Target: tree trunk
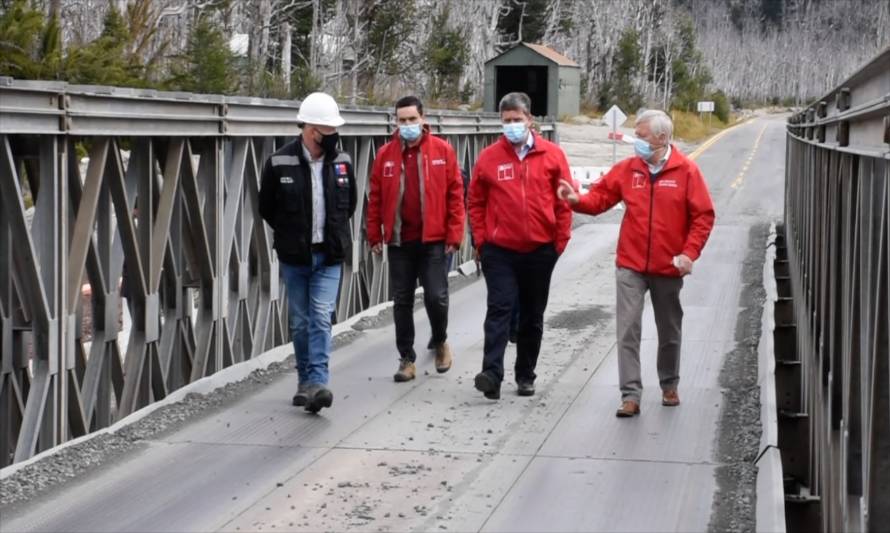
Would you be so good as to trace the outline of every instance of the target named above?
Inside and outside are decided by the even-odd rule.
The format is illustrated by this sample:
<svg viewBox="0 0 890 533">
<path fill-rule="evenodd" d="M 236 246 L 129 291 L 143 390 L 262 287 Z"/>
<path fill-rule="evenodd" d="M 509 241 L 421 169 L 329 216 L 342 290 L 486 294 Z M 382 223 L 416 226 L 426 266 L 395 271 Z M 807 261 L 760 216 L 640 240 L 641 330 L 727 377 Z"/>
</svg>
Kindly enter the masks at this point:
<svg viewBox="0 0 890 533">
<path fill-rule="evenodd" d="M 292 40 L 291 25 L 287 22 L 282 22 L 279 29 L 282 42 L 281 47 L 281 74 L 285 89 L 289 96 L 291 91 L 291 66 Z"/>
</svg>

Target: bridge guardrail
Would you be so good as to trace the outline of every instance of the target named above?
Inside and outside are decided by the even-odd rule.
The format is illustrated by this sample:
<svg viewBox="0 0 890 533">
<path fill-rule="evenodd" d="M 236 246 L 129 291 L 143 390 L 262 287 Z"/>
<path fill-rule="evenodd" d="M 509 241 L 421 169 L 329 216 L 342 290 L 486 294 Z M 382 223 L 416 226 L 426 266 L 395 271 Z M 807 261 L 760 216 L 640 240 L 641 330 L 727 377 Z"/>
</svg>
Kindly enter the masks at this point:
<svg viewBox="0 0 890 533">
<path fill-rule="evenodd" d="M 298 102 L 92 86 L 0 78 L 0 421 L 0 467 L 107 425 L 191 382 L 285 343 L 288 333 L 284 292 L 269 232 L 257 213 L 258 176 L 266 157 L 295 134 Z M 376 150 L 389 139 L 395 120 L 391 109 L 343 107 L 346 125 L 340 129 L 343 148 L 353 157 L 360 201 L 352 223 L 353 246 L 343 270 L 337 316 L 342 319 L 388 299 L 387 261 L 372 255 L 365 242 L 364 224 L 368 177 Z M 482 149 L 502 133 L 498 114 L 428 110 L 430 128 L 454 145 L 460 165 L 469 170 Z M 120 339 L 124 304 L 133 321 L 127 339 Z M 544 118 L 540 125 L 544 136 L 555 136 L 554 122 Z M 471 259 L 467 238 L 454 264 Z M 122 301 L 120 282 L 125 262 L 128 297 Z M 33 215 L 25 205 L 25 189 L 34 199 Z M 90 156 L 84 172 L 80 171 L 83 150 Z"/>
<path fill-rule="evenodd" d="M 776 382 L 779 411 L 779 445 L 784 473 L 789 531 L 878 531 L 890 524 L 890 313 L 890 99 L 890 48 L 823 97 L 789 119 L 787 129 L 786 180 L 784 242 L 777 250 L 776 272 L 779 297 L 776 303 Z"/>
</svg>

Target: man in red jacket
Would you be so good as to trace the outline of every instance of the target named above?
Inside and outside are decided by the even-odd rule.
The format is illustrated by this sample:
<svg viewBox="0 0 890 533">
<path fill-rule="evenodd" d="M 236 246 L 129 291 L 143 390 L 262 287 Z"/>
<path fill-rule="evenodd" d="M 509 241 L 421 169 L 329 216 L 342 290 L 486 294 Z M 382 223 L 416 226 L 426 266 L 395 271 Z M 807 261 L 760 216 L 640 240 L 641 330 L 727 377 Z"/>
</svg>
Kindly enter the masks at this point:
<svg viewBox="0 0 890 533">
<path fill-rule="evenodd" d="M 642 389 L 639 352 L 645 291 L 650 291 L 659 340 L 657 366 L 662 394 L 662 405 L 679 406 L 678 386 L 681 342 L 682 309 L 679 296 L 684 276 L 691 273 L 694 261 L 699 257 L 713 227 L 715 214 L 706 183 L 698 167 L 671 144 L 672 120 L 661 110 L 648 110 L 637 116 L 635 130 L 635 156 L 618 163 L 584 195 L 579 197 L 569 182 L 560 183 L 559 196 L 566 199 L 575 211 L 595 215 L 606 211 L 622 200 L 627 208 L 620 229 L 617 253 L 617 332 L 620 387 L 623 400 L 615 416 L 630 417 L 639 414 Z"/>
<path fill-rule="evenodd" d="M 572 213 L 568 205 L 556 196 L 561 179 L 570 180 L 571 176 L 565 154 L 561 148 L 531 131 L 531 101 L 525 93 L 509 93 L 500 100 L 499 109 L 505 135 L 481 152 L 470 184 L 469 205 L 471 228 L 488 290 L 482 372 L 475 377 L 475 387 L 490 399 L 498 399 L 504 375 L 504 353 L 508 338 L 511 313 L 518 296 L 519 312 L 515 374 L 519 396 L 534 395 L 535 368 L 540 349 L 543 330 L 543 315 L 547 304 L 551 274 L 559 255 L 565 248 L 570 237 Z"/>
<path fill-rule="evenodd" d="M 413 317 L 415 288 L 419 279 L 424 291 L 424 302 L 432 331 L 431 343 L 436 352 L 435 366 L 439 373 L 447 372 L 452 364 L 452 352 L 446 340 L 449 298 L 447 276 L 449 255 L 459 249 L 463 236 L 465 216 L 462 179 L 454 150 L 447 142 L 432 135 L 424 119 L 422 102 L 415 96 L 406 96 L 395 103 L 398 129 L 378 153 L 372 168 L 367 216 L 368 241 L 374 253 L 382 254 L 384 244 L 388 244 L 389 276 L 393 300 L 397 350 L 400 356 L 399 368 L 393 379 L 398 382 L 413 380 L 416 374 L 415 334 Z"/>
</svg>

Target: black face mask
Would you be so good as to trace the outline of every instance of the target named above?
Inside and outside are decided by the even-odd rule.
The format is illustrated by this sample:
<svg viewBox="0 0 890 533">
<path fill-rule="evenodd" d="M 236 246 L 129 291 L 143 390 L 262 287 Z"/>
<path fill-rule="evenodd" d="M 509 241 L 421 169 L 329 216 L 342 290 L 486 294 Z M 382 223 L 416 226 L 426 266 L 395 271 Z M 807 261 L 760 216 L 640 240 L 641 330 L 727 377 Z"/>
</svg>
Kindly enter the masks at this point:
<svg viewBox="0 0 890 533">
<path fill-rule="evenodd" d="M 322 134 L 321 139 L 319 143 L 323 150 L 327 154 L 332 154 L 336 153 L 338 143 L 339 139 L 339 134 L 335 132 L 335 133 L 327 135 Z"/>
</svg>

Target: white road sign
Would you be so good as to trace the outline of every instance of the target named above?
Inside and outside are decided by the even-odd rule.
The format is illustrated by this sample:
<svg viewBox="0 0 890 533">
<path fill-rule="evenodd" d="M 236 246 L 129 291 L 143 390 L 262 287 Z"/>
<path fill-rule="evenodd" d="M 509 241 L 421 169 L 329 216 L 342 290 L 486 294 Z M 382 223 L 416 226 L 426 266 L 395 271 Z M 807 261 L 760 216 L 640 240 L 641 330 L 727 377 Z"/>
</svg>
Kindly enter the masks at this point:
<svg viewBox="0 0 890 533">
<path fill-rule="evenodd" d="M 714 112 L 714 101 L 701 101 L 697 103 L 697 108 L 698 112 Z"/>
<path fill-rule="evenodd" d="M 605 114 L 603 117 L 604 122 L 614 131 L 626 121 L 627 117 L 617 105 L 613 105 Z"/>
</svg>

